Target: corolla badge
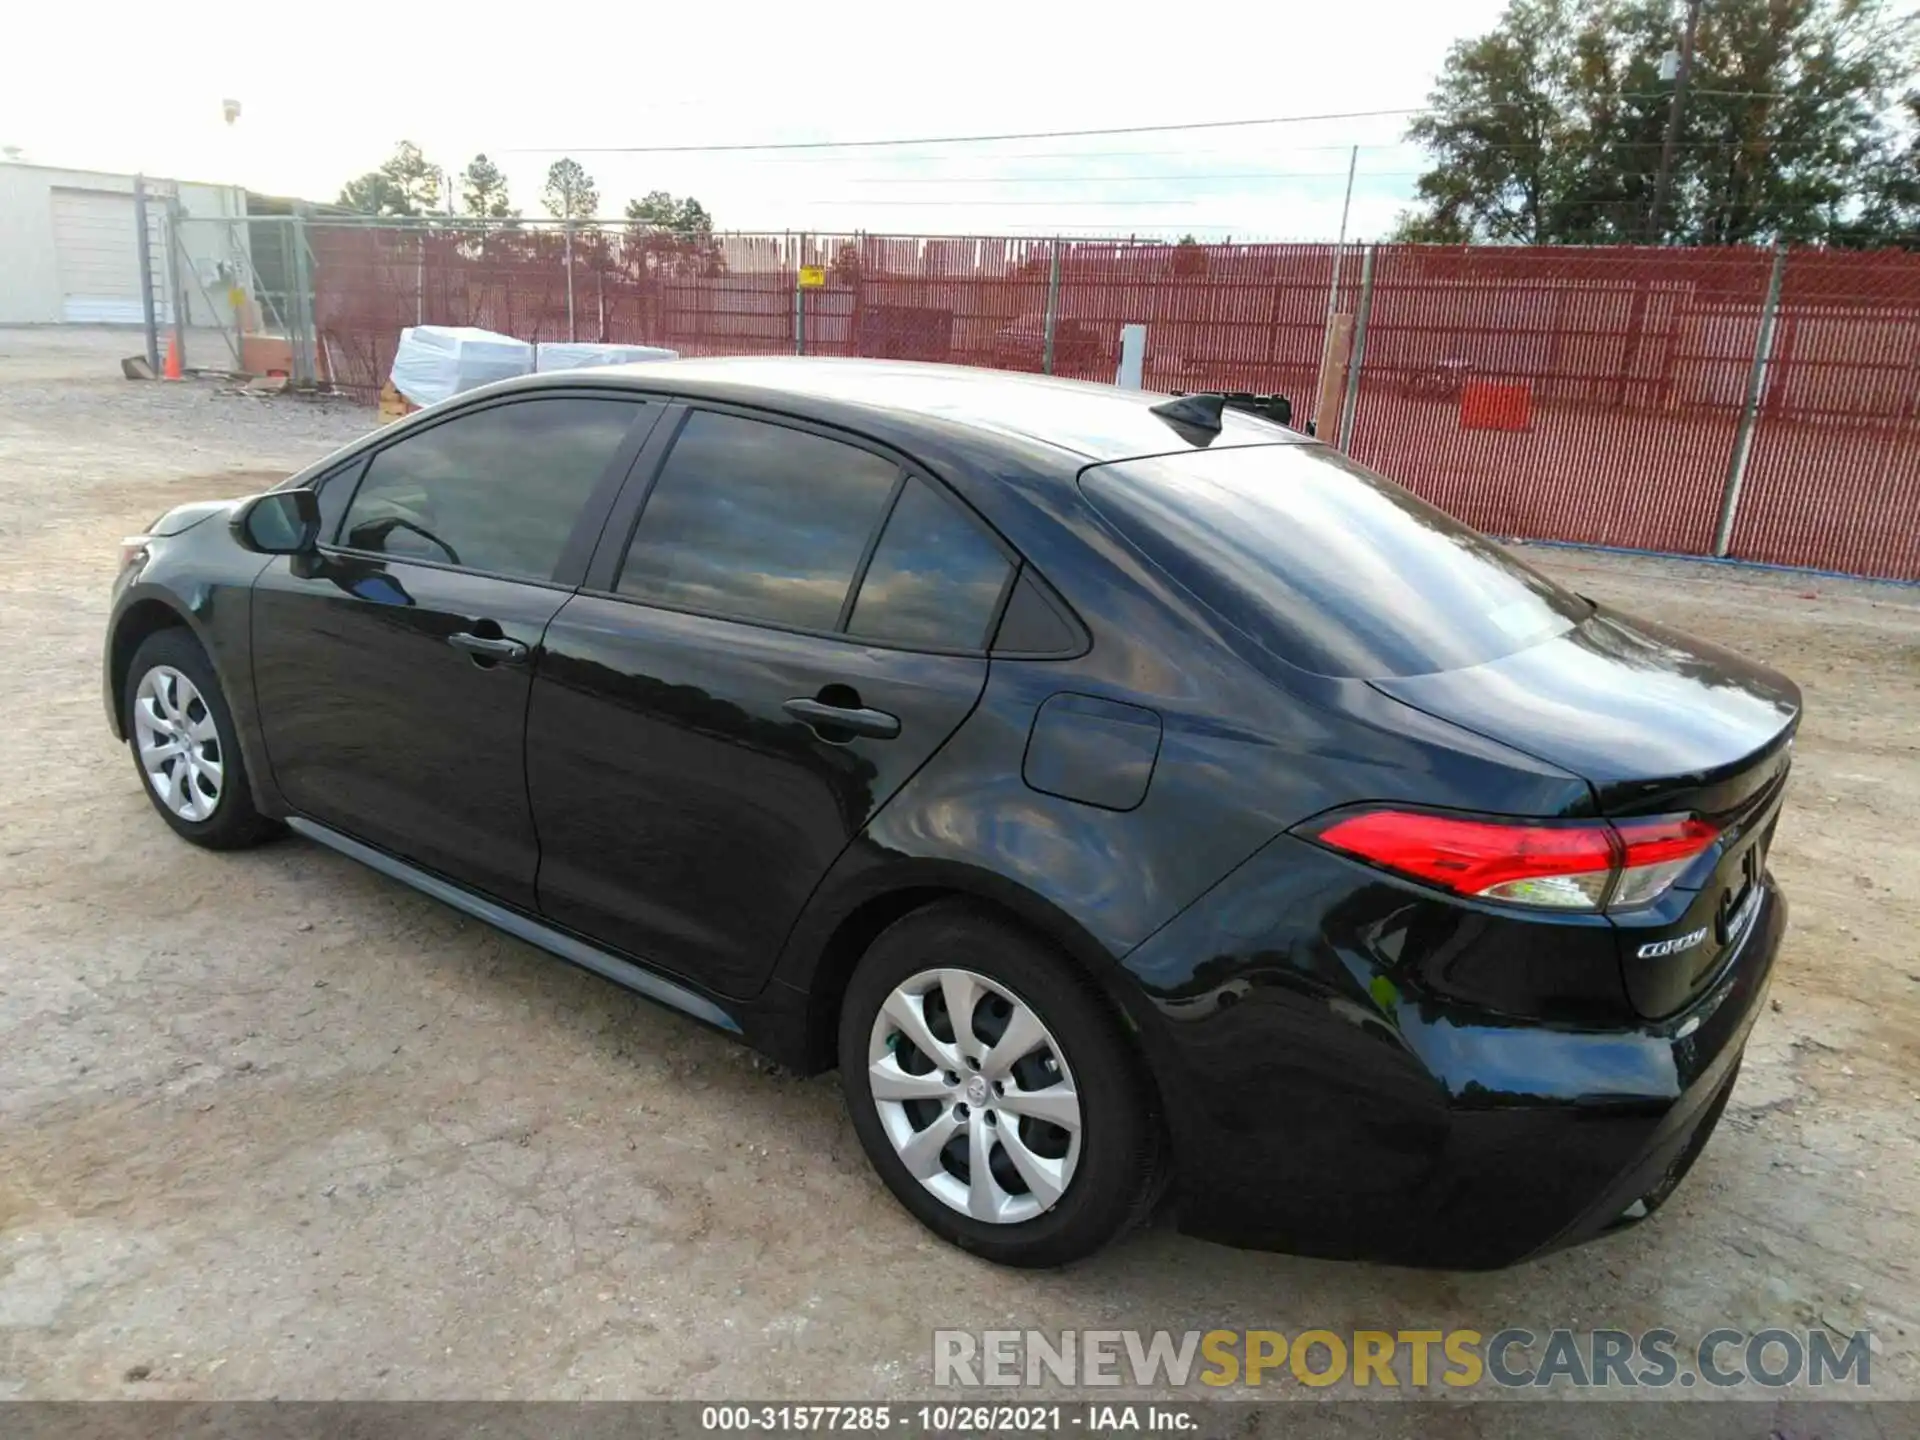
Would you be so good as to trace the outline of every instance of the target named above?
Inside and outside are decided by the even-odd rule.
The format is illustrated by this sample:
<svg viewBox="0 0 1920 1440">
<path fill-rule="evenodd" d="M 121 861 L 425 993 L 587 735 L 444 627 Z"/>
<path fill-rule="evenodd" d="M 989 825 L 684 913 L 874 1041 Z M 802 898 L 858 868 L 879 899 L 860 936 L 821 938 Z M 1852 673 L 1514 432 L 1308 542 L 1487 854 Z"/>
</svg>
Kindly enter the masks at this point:
<svg viewBox="0 0 1920 1440">
<path fill-rule="evenodd" d="M 1690 949 L 1702 943 L 1707 939 L 1709 931 L 1707 927 L 1703 927 L 1676 937 L 1641 945 L 1636 952 L 1639 958 L 1655 958 L 1676 954 Z"/>
</svg>

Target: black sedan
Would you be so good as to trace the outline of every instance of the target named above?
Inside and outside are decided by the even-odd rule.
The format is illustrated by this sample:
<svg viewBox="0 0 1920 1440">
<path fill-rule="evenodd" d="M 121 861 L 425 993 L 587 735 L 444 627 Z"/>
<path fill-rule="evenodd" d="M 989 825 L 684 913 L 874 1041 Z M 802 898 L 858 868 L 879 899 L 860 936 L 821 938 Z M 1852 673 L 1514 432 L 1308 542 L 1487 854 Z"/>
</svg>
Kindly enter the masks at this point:
<svg viewBox="0 0 1920 1440">
<path fill-rule="evenodd" d="M 854 1127 L 886 1185 L 936 1234 L 999 1262 L 1052 1266 L 1090 1253 L 1148 1213 L 1166 1191 L 1188 1231 L 1234 1243 L 1455 1267 L 1498 1266 L 1591 1237 L 1655 1210 L 1694 1160 L 1726 1102 L 1786 921 L 1767 861 L 1801 701 L 1781 675 L 1579 597 L 1335 450 L 1219 402 L 955 368 L 834 360 L 738 358 L 533 376 L 466 394 L 367 437 L 258 498 L 181 506 L 126 543 L 105 645 L 106 710 L 162 820 L 195 844 L 237 848 L 291 829 L 809 1072 L 839 1066 Z"/>
</svg>

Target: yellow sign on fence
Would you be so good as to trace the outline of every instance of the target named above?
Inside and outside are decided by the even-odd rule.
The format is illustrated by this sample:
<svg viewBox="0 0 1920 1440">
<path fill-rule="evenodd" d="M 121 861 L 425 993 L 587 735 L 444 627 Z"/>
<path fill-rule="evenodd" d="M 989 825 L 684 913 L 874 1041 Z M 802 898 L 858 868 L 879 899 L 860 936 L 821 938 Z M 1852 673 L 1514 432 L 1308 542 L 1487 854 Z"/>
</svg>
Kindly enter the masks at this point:
<svg viewBox="0 0 1920 1440">
<path fill-rule="evenodd" d="M 817 266 L 800 266 L 798 273 L 798 283 L 801 288 L 823 288 L 827 282 L 827 272 L 825 267 Z"/>
</svg>

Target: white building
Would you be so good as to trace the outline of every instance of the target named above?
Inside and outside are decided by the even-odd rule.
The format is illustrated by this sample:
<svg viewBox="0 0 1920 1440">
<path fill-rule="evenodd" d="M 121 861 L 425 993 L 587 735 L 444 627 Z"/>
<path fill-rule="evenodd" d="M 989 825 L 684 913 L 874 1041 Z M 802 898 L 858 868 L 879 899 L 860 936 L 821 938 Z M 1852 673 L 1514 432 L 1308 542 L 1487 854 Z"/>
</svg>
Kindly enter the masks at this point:
<svg viewBox="0 0 1920 1440">
<path fill-rule="evenodd" d="M 88 323 L 139 324 L 144 320 L 133 176 L 0 161 L 0 324 Z M 180 280 L 190 325 L 233 329 L 232 287 L 251 290 L 244 188 L 148 178 L 146 182 L 154 284 L 162 322 L 170 322 L 167 197 L 176 195 L 180 206 Z"/>
</svg>

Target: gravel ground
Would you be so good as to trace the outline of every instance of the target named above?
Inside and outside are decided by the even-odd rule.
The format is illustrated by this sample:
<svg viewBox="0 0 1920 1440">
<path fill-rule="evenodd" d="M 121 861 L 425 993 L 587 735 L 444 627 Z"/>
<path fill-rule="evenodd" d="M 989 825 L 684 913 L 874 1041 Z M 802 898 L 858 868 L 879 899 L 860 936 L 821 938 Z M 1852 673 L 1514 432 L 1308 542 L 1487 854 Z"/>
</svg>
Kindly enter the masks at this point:
<svg viewBox="0 0 1920 1440">
<path fill-rule="evenodd" d="M 366 429 L 370 411 L 119 380 L 112 361 L 138 343 L 127 335 L 0 330 L 0 587 L 15 717 L 0 733 L 0 1093 L 0 1397 L 910 1397 L 931 1390 L 930 1330 L 951 1327 L 1378 1328 L 1667 1326 L 1690 1338 L 1718 1325 L 1873 1327 L 1875 1392 L 1920 1398 L 1920 955 L 1920 590 L 1552 549 L 1534 558 L 1581 589 L 1777 664 L 1800 680 L 1809 699 L 1797 777 L 1773 858 L 1796 909 L 1773 993 L 1721 1132 L 1661 1217 L 1624 1235 L 1505 1273 L 1455 1276 L 1233 1252 L 1153 1228 L 1069 1273 L 999 1271 L 930 1241 L 869 1174 L 830 1078 L 771 1074 L 746 1051 L 303 841 L 222 857 L 180 844 L 153 815 L 99 711 L 98 647 L 117 540 L 174 502 L 255 489 Z"/>
</svg>

